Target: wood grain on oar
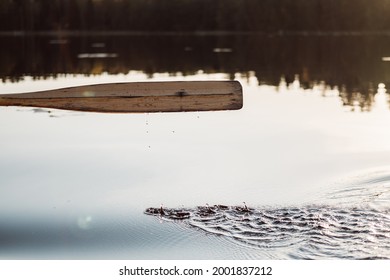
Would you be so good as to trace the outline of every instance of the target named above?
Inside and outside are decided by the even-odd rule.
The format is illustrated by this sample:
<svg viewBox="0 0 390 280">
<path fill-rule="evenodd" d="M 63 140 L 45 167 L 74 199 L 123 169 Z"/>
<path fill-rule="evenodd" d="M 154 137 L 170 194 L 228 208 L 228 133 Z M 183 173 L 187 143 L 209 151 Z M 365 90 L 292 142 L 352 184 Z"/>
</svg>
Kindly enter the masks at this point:
<svg viewBox="0 0 390 280">
<path fill-rule="evenodd" d="M 180 82 L 145 82 L 123 83 L 101 84 L 80 86 L 36 92 L 13 94 L 4 94 L 0 95 L 0 106 L 22 106 L 51 108 L 82 111 L 105 112 L 171 112 L 194 111 L 235 110 L 242 108 L 243 103 L 242 88 L 239 82 L 235 81 L 184 81 Z"/>
</svg>

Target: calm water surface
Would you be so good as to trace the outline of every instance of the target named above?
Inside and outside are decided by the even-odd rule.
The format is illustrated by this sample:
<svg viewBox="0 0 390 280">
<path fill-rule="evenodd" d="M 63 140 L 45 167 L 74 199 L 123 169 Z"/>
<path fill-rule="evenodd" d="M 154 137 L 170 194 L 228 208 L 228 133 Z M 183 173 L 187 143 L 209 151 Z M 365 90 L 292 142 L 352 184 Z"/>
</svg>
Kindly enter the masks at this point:
<svg viewBox="0 0 390 280">
<path fill-rule="evenodd" d="M 287 81 L 282 78 L 277 85 L 260 84 L 257 76 L 249 73 L 234 75 L 244 86 L 244 108 L 240 111 L 139 114 L 103 114 L 34 108 L 0 107 L 0 258 L 5 259 L 222 259 L 329 259 L 338 258 L 363 259 L 390 258 L 390 113 L 385 80 L 371 86 L 372 94 L 368 103 L 344 102 L 342 88 L 326 86 L 320 82 L 307 89 L 299 79 Z M 141 72 L 132 71 L 127 74 L 110 75 L 105 73 L 96 76 L 60 75 L 55 79 L 37 80 L 27 77 L 17 83 L 6 82 L 0 85 L 0 93 L 22 92 L 93 83 L 136 81 L 229 79 L 233 74 L 198 74 L 184 76 L 154 73 L 153 78 Z M 144 215 L 145 208 L 162 205 L 166 208 L 184 209 L 191 215 L 185 220 L 175 220 L 165 216 Z M 245 200 L 251 212 L 241 212 L 234 209 L 217 209 L 208 215 L 201 215 L 198 206 L 219 204 L 242 207 Z"/>
</svg>

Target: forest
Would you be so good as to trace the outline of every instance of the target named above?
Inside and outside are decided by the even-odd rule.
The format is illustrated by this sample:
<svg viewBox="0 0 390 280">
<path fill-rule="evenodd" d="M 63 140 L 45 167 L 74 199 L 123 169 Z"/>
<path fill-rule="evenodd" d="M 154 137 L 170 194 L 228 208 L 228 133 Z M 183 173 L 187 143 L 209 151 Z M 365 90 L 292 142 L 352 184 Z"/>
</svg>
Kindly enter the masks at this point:
<svg viewBox="0 0 390 280">
<path fill-rule="evenodd" d="M 84 31 L 103 31 L 176 32 L 217 31 L 244 32 L 262 32 L 266 33 L 303 31 L 312 32 L 356 31 L 365 32 L 390 32 L 390 0 L 220 0 L 0 0 L 0 32 Z"/>
</svg>

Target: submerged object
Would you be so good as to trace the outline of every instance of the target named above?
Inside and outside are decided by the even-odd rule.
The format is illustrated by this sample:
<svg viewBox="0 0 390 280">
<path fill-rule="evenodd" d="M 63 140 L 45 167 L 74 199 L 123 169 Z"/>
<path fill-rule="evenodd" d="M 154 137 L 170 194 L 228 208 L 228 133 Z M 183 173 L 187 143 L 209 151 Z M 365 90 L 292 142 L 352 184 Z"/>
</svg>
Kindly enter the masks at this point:
<svg viewBox="0 0 390 280">
<path fill-rule="evenodd" d="M 145 214 L 156 215 L 164 215 L 164 211 L 163 213 L 162 208 L 155 208 L 149 207 L 151 208 L 147 208 L 145 211 Z"/>
<path fill-rule="evenodd" d="M 181 219 L 198 218 L 207 219 L 212 218 L 219 217 L 228 213 L 234 213 L 234 215 L 238 215 L 252 213 L 254 209 L 248 207 L 244 201 L 242 206 L 230 206 L 218 204 L 211 206 L 208 203 L 204 206 L 198 206 L 194 209 L 186 208 L 164 208 L 162 204 L 159 208 L 150 207 L 146 209 L 144 213 L 150 215 L 158 216 L 163 217 L 170 219 Z"/>
<path fill-rule="evenodd" d="M 101 84 L 80 86 L 36 92 L 12 94 L 0 94 L 0 106 L 17 106 L 38 107 L 82 111 L 117 113 L 133 113 L 166 112 L 205 111 L 228 110 L 236 110 L 241 109 L 243 105 L 242 86 L 238 81 L 181 81 L 177 82 L 141 82 Z"/>
<path fill-rule="evenodd" d="M 225 205 L 217 204 L 219 205 L 214 205 L 214 207 L 220 210 L 228 210 L 230 207 L 226 205 Z"/>
<path fill-rule="evenodd" d="M 232 208 L 238 212 L 247 213 L 251 212 L 252 209 L 248 208 L 245 202 L 243 202 L 243 205 L 245 206 L 236 206 Z"/>
<path fill-rule="evenodd" d="M 186 211 L 182 209 L 170 209 L 166 208 L 164 209 L 162 205 L 160 208 L 155 208 L 151 207 L 146 209 L 145 212 L 145 214 L 153 215 L 158 216 L 163 216 L 172 219 L 186 219 L 190 217 L 190 212 Z"/>
<path fill-rule="evenodd" d="M 205 205 L 207 206 L 198 206 L 197 209 L 197 214 L 204 217 L 209 216 L 215 214 L 216 214 L 216 210 L 219 210 L 214 206 L 212 207 L 207 204 Z"/>
</svg>

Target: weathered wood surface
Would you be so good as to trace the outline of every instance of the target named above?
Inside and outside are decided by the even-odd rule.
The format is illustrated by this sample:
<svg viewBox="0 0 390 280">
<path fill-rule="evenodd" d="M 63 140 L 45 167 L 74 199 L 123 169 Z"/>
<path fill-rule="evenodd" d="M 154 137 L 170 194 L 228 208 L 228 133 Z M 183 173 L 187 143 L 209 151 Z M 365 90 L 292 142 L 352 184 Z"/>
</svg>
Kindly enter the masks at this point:
<svg viewBox="0 0 390 280">
<path fill-rule="evenodd" d="M 82 111 L 127 113 L 158 112 L 208 111 L 223 110 L 236 110 L 242 108 L 243 104 L 242 88 L 240 83 L 236 81 L 184 81 L 180 82 L 145 82 L 123 83 L 102 84 L 72 87 L 45 91 L 27 93 L 11 94 L 0 94 L 0 106 L 18 106 L 39 107 L 60 109 Z"/>
</svg>

